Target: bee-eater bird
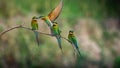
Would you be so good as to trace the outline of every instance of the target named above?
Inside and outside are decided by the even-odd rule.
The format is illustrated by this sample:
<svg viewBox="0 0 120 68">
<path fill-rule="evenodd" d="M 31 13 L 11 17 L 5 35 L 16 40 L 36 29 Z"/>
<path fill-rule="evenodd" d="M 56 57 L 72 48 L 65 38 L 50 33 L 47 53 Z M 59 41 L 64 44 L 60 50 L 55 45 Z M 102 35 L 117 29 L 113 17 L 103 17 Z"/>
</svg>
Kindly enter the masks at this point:
<svg viewBox="0 0 120 68">
<path fill-rule="evenodd" d="M 74 31 L 72 30 L 70 30 L 68 35 L 68 39 L 73 46 L 75 47 L 79 55 L 81 56 L 81 53 L 80 53 L 77 40 L 74 34 Z"/>
<path fill-rule="evenodd" d="M 61 42 L 61 34 L 60 36 L 61 30 L 60 31 L 59 27 L 57 22 L 53 22 L 52 31 L 53 36 L 55 36 L 58 42 L 59 48 L 60 48 L 62 53 L 63 53 Z"/>
<path fill-rule="evenodd" d="M 31 24 L 32 30 L 38 30 L 38 23 L 35 16 L 32 18 Z M 36 38 L 37 43 L 39 46 L 39 40 L 38 35 L 39 33 L 35 31 L 34 31 Z"/>
<path fill-rule="evenodd" d="M 39 19 L 40 18 L 45 21 L 47 25 L 51 28 L 53 24 L 53 22 L 57 19 L 61 12 L 63 4 L 63 0 L 61 0 L 58 6 L 51 11 L 47 16 L 41 16 L 36 19 Z"/>
</svg>

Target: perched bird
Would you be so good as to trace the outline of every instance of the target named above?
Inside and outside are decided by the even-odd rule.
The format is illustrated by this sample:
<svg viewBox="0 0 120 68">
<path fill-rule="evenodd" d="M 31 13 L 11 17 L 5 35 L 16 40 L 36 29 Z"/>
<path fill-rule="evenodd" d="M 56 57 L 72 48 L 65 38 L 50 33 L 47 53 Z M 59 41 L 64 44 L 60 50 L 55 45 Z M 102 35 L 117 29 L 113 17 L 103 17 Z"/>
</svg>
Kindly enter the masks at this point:
<svg viewBox="0 0 120 68">
<path fill-rule="evenodd" d="M 63 4 L 63 1 L 61 0 L 58 6 L 51 11 L 47 16 L 40 16 L 36 19 L 40 19 L 39 18 L 45 21 L 46 24 L 51 28 L 53 24 L 53 23 L 57 18 L 61 12 Z"/>
<path fill-rule="evenodd" d="M 31 24 L 32 30 L 38 30 L 38 23 L 35 16 L 32 18 Z M 36 38 L 37 43 L 39 46 L 39 43 L 38 32 L 34 31 Z"/>
<path fill-rule="evenodd" d="M 52 31 L 53 36 L 55 36 L 58 42 L 59 47 L 61 50 L 63 54 L 62 48 L 61 41 L 61 34 L 60 36 L 61 31 L 60 30 L 57 22 L 53 22 Z"/>
<path fill-rule="evenodd" d="M 79 55 L 81 56 L 79 49 L 77 40 L 74 34 L 74 31 L 70 30 L 68 35 L 68 39 L 70 42 L 76 49 Z"/>
</svg>

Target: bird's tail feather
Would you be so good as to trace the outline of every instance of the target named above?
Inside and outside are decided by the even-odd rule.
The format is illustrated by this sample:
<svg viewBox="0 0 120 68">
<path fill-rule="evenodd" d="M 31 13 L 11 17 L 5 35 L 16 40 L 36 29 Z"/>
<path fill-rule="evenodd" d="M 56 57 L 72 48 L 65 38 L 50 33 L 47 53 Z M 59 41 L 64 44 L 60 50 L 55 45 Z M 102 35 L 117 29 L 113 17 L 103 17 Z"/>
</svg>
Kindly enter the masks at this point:
<svg viewBox="0 0 120 68">
<path fill-rule="evenodd" d="M 74 52 L 74 57 L 76 53 L 75 50 L 74 45 L 72 45 Z"/>
<path fill-rule="evenodd" d="M 63 53 L 61 42 L 61 37 L 60 36 L 56 36 L 56 38 L 58 42 L 59 48 L 61 49 L 62 55 Z"/>
<path fill-rule="evenodd" d="M 38 32 L 34 32 L 36 37 L 37 44 L 39 45 L 39 43 Z"/>
<path fill-rule="evenodd" d="M 79 43 L 75 43 L 75 47 L 80 57 L 81 56 L 82 58 L 82 56 L 79 49 L 78 44 Z"/>
<path fill-rule="evenodd" d="M 83 57 L 82 56 L 80 52 L 78 47 L 77 49 L 79 56 Z"/>
</svg>

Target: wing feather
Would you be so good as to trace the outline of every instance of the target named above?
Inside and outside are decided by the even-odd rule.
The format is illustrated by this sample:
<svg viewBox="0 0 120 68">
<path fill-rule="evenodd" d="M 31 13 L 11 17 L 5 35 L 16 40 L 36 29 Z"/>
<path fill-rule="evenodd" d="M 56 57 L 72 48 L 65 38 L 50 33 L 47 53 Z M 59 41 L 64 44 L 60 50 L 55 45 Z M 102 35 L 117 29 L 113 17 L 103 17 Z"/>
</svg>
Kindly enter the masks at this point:
<svg viewBox="0 0 120 68">
<path fill-rule="evenodd" d="M 56 20 L 60 13 L 62 9 L 63 5 L 63 0 L 61 0 L 58 6 L 51 11 L 48 15 L 49 19 L 53 22 L 55 20 Z"/>
</svg>

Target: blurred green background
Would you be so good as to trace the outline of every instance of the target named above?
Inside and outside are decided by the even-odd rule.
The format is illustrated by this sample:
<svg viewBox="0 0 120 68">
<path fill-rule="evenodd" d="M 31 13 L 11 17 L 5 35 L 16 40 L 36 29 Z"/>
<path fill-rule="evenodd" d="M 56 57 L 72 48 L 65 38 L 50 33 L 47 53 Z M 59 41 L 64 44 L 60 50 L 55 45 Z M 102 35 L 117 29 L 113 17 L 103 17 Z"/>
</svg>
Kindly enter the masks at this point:
<svg viewBox="0 0 120 68">
<path fill-rule="evenodd" d="M 119 5 L 120 7 L 119 1 L 115 0 L 63 0 L 64 5 L 62 11 L 60 15 L 56 21 L 59 22 L 60 27 L 62 31 L 61 35 L 67 38 L 68 31 L 71 29 L 74 30 L 78 41 L 80 50 L 84 58 L 79 57 L 75 56 L 71 45 L 67 41 L 63 39 L 62 42 L 63 49 L 64 53 L 64 56 L 61 55 L 61 52 L 57 44 L 56 38 L 48 36 L 40 34 L 39 36 L 40 40 L 40 46 L 37 46 L 35 39 L 34 33 L 31 31 L 23 29 L 16 29 L 9 32 L 3 35 L 0 39 L 0 68 L 65 68 L 63 67 L 75 68 L 120 68 L 120 31 L 119 33 L 120 25 L 120 10 Z M 31 20 L 33 16 L 47 15 L 47 14 L 59 4 L 60 0 L 0 0 L 0 32 L 1 32 L 7 29 L 23 23 L 25 23 L 24 26 L 32 28 L 31 27 Z M 39 20 L 39 31 L 46 33 L 50 33 L 48 28 L 44 21 Z"/>
</svg>

